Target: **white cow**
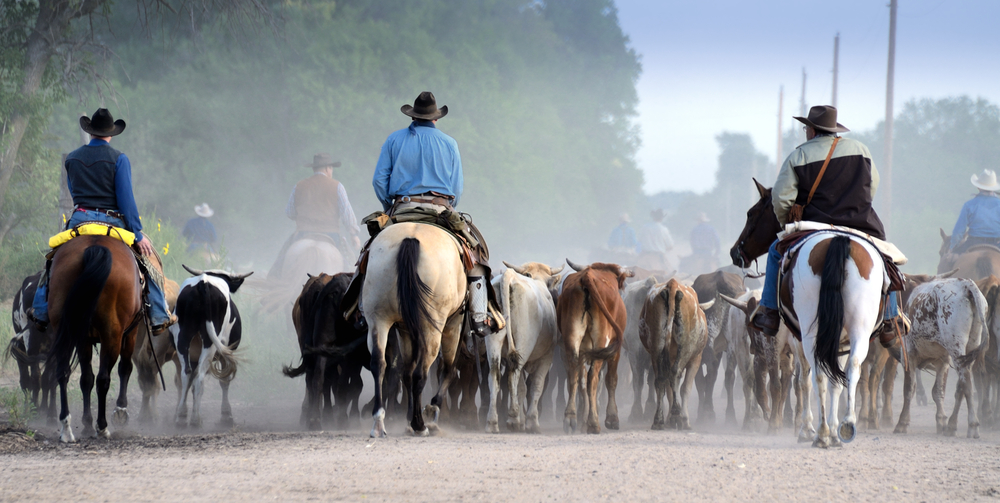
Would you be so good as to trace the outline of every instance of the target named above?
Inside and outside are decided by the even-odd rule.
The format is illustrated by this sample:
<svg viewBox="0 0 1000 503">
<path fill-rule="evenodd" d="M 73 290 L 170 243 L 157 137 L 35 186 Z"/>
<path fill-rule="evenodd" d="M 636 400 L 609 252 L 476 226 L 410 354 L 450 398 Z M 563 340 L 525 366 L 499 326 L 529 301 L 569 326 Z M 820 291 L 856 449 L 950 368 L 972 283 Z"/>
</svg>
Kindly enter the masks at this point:
<svg viewBox="0 0 1000 503">
<path fill-rule="evenodd" d="M 913 327 L 904 339 L 909 365 L 905 372 L 903 408 L 894 432 L 906 434 L 910 419 L 910 406 L 914 393 L 914 378 L 919 368 L 933 368 L 937 374 L 931 394 L 937 407 L 936 418 L 938 433 L 953 436 L 957 429 L 957 418 L 963 397 L 967 401 L 969 422 L 967 437 L 979 439 L 979 422 L 972 388 L 973 366 L 980 361 L 988 343 L 986 319 L 987 302 L 975 283 L 967 279 L 938 279 L 920 285 L 913 289 L 907 304 L 907 311 Z M 945 415 L 943 401 L 948 369 L 953 366 L 957 369 L 959 381 L 956 388 L 956 402 L 950 419 Z"/>
<path fill-rule="evenodd" d="M 544 278 L 523 277 L 511 267 L 492 281 L 506 322 L 505 328 L 486 337 L 486 350 L 489 369 L 489 386 L 491 397 L 486 432 L 499 433 L 498 398 L 501 361 L 506 363 L 511 401 L 508 408 L 507 426 L 511 430 L 539 433 L 538 402 L 544 388 L 545 379 L 552 365 L 554 348 L 557 336 L 557 329 L 555 305 Z M 521 387 L 522 372 L 526 372 L 527 390 Z M 526 270 L 533 264 L 526 264 L 517 269 Z M 521 407 L 526 405 L 526 415 L 521 413 Z M 553 272 L 548 267 L 544 266 L 547 272 Z"/>
<path fill-rule="evenodd" d="M 641 318 L 641 312 L 649 292 L 657 283 L 657 277 L 651 276 L 642 281 L 631 282 L 627 285 L 623 293 L 623 298 L 626 307 L 627 319 L 624 335 L 624 348 L 630 364 L 632 374 L 633 400 L 629 421 L 634 424 L 643 423 L 650 419 L 655 408 L 655 396 L 654 377 L 650 356 L 643 346 L 640 338 L 639 329 Z M 648 382 L 648 393 L 645 406 L 645 416 L 643 410 L 643 388 Z"/>
</svg>

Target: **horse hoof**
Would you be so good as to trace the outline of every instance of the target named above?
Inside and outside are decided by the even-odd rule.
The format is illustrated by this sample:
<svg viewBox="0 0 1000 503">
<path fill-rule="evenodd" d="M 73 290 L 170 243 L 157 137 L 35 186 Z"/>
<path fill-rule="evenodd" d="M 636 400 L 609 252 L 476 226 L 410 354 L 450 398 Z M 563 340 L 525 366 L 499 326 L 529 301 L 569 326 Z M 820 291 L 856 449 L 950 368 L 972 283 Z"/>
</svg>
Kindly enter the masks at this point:
<svg viewBox="0 0 1000 503">
<path fill-rule="evenodd" d="M 838 436 L 841 442 L 846 443 L 852 442 L 855 438 L 857 433 L 857 429 L 854 423 L 843 422 L 838 429 Z"/>
<path fill-rule="evenodd" d="M 421 436 L 426 436 L 430 435 L 435 436 L 439 434 L 440 430 L 439 426 L 435 423 L 429 423 L 425 425 L 424 435 L 423 433 Z"/>
<path fill-rule="evenodd" d="M 600 431 L 600 426 L 597 424 L 588 424 L 587 431 L 588 434 L 600 434 L 601 430 Z"/>
<path fill-rule="evenodd" d="M 72 432 L 71 420 L 71 416 L 67 414 L 66 418 L 61 421 L 62 424 L 60 432 L 60 443 L 75 443 L 76 440 Z"/>
<path fill-rule="evenodd" d="M 804 432 L 802 432 L 798 435 L 797 442 L 800 443 L 804 443 L 809 442 L 814 439 L 808 434 Z"/>
<path fill-rule="evenodd" d="M 370 433 L 370 438 L 384 438 L 387 436 L 384 424 L 385 410 L 380 408 L 374 415 L 374 420 L 372 429 Z"/>
<path fill-rule="evenodd" d="M 426 437 L 430 435 L 428 427 L 423 429 L 419 431 L 415 431 L 411 426 L 406 426 L 406 433 L 411 436 L 418 437 Z"/>
<path fill-rule="evenodd" d="M 230 416 L 223 416 L 218 423 L 218 426 L 224 428 L 232 428 L 234 425 L 234 419 Z"/>
<path fill-rule="evenodd" d="M 82 436 L 85 437 L 96 437 L 96 432 L 93 427 L 89 425 L 85 425 L 82 431 Z"/>
<path fill-rule="evenodd" d="M 488 423 L 486 429 L 486 433 L 498 434 L 500 432 L 498 424 L 498 422 L 494 421 L 488 421 Z"/>
<path fill-rule="evenodd" d="M 616 417 L 610 417 L 605 420 L 605 425 L 608 429 L 615 430 L 619 430 L 620 424 L 620 420 Z"/>
<path fill-rule="evenodd" d="M 651 430 L 657 431 L 661 431 L 666 429 L 666 425 L 662 422 L 654 422 L 651 427 Z"/>
<path fill-rule="evenodd" d="M 98 430 L 96 434 L 97 438 L 110 439 L 110 433 L 107 427 L 102 429 Z"/>
<path fill-rule="evenodd" d="M 830 447 L 830 443 L 829 439 L 825 439 L 821 437 L 817 437 L 813 442 L 812 446 L 816 448 L 826 448 Z"/>
<path fill-rule="evenodd" d="M 907 426 L 905 425 L 897 425 L 894 430 L 893 434 L 906 434 L 907 432 Z"/>
<path fill-rule="evenodd" d="M 118 427 L 122 427 L 126 426 L 129 422 L 129 414 L 127 408 L 116 407 L 113 413 L 112 418 L 112 422 Z"/>
</svg>

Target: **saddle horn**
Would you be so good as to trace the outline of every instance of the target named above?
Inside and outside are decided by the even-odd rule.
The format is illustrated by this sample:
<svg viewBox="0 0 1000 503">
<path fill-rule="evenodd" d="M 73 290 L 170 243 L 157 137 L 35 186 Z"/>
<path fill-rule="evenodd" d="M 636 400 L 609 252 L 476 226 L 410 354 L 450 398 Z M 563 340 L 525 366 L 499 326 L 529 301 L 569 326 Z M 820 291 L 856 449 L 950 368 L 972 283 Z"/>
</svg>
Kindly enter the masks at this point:
<svg viewBox="0 0 1000 503">
<path fill-rule="evenodd" d="M 581 266 L 577 264 L 575 264 L 570 260 L 567 257 L 566 261 L 568 265 L 569 264 L 571 268 L 578 272 L 580 272 L 587 268 L 589 266 Z"/>
</svg>

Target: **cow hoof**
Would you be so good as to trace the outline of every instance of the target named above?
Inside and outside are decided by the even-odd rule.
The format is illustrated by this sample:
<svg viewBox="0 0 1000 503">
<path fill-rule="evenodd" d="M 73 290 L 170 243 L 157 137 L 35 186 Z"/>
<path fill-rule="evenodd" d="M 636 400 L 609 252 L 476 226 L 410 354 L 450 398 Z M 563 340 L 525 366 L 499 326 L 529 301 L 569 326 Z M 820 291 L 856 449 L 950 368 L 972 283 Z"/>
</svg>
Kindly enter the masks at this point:
<svg viewBox="0 0 1000 503">
<path fill-rule="evenodd" d="M 588 424 L 587 433 L 590 434 L 600 434 L 600 426 L 596 424 Z"/>
<path fill-rule="evenodd" d="M 970 427 L 967 433 L 967 438 L 978 439 L 980 438 L 979 428 L 980 427 L 976 426 L 974 427 Z"/>
<path fill-rule="evenodd" d="M 530 434 L 541 434 L 541 429 L 539 423 L 536 421 L 530 422 L 525 431 Z"/>
<path fill-rule="evenodd" d="M 651 430 L 657 431 L 661 431 L 666 429 L 666 425 L 662 422 L 654 422 L 651 427 Z"/>
<path fill-rule="evenodd" d="M 486 433 L 498 434 L 500 432 L 499 428 L 498 423 L 497 421 L 488 421 L 486 429 Z"/>
<path fill-rule="evenodd" d="M 82 436 L 86 438 L 95 437 L 96 437 L 96 432 L 92 425 L 86 424 L 83 429 L 82 432 Z"/>
<path fill-rule="evenodd" d="M 800 431 L 798 435 L 797 442 L 800 443 L 804 443 L 812 441 L 814 436 L 804 431 Z"/>
<path fill-rule="evenodd" d="M 894 430 L 894 434 L 906 434 L 908 429 L 907 425 L 897 425 Z"/>
<path fill-rule="evenodd" d="M 564 433 L 569 434 L 574 434 L 577 430 L 578 422 L 576 416 L 572 417 L 568 417 L 564 418 Z"/>
<path fill-rule="evenodd" d="M 223 416 L 218 423 L 218 426 L 224 428 L 232 428 L 234 425 L 234 419 L 230 416 Z"/>
<path fill-rule="evenodd" d="M 956 431 L 949 428 L 950 429 L 945 429 L 942 434 L 943 436 L 950 437 L 955 437 L 956 435 Z"/>
<path fill-rule="evenodd" d="M 75 443 L 76 441 L 72 431 L 71 420 L 71 415 L 67 414 L 67 416 L 61 421 L 62 425 L 60 431 L 60 442 L 65 443 Z"/>
<path fill-rule="evenodd" d="M 619 430 L 620 420 L 616 417 L 610 417 L 605 419 L 605 425 L 608 429 L 613 430 Z"/>
<path fill-rule="evenodd" d="M 411 426 L 406 426 L 406 433 L 411 436 L 418 437 L 426 437 L 430 435 L 430 432 L 428 428 L 424 428 L 424 429 L 419 431 L 415 431 Z"/>
<path fill-rule="evenodd" d="M 129 421 L 129 414 L 127 408 L 116 407 L 112 415 L 112 422 L 118 427 L 122 427 L 127 425 Z"/>
<path fill-rule="evenodd" d="M 439 407 L 435 405 L 426 405 L 423 409 L 423 413 L 424 421 L 430 423 L 437 423 L 440 418 L 440 413 L 441 411 Z"/>
<path fill-rule="evenodd" d="M 837 432 L 840 441 L 844 443 L 848 443 L 852 442 L 855 438 L 857 433 L 857 429 L 854 423 L 845 422 L 840 425 Z"/>
<path fill-rule="evenodd" d="M 194 429 L 201 429 L 202 425 L 202 422 L 200 418 L 194 418 L 189 421 L 189 426 Z"/>
<path fill-rule="evenodd" d="M 110 439 L 110 433 L 107 427 L 102 429 L 98 430 L 96 434 L 96 438 L 107 439 L 105 440 Z"/>
</svg>

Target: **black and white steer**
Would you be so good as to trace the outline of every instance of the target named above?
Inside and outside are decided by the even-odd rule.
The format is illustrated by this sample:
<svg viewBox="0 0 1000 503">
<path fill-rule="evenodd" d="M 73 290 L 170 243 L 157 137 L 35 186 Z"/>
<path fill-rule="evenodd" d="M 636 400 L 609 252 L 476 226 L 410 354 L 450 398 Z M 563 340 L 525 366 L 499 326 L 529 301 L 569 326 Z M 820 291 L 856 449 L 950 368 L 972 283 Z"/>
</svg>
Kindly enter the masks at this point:
<svg viewBox="0 0 1000 503">
<path fill-rule="evenodd" d="M 177 301 L 176 314 L 179 320 L 170 330 L 181 364 L 181 390 L 176 412 L 176 425 L 181 428 L 187 425 L 187 394 L 193 383 L 192 414 L 190 426 L 201 427 L 200 403 L 204 390 L 204 381 L 206 373 L 210 372 L 219 379 L 222 390 L 222 417 L 219 425 L 230 426 L 234 423 L 228 397 L 229 384 L 235 376 L 237 369 L 237 361 L 233 354 L 241 340 L 241 322 L 239 313 L 231 296 L 252 272 L 240 275 L 218 270 L 202 271 L 183 267 L 194 276 L 186 280 L 181 286 Z"/>
</svg>

